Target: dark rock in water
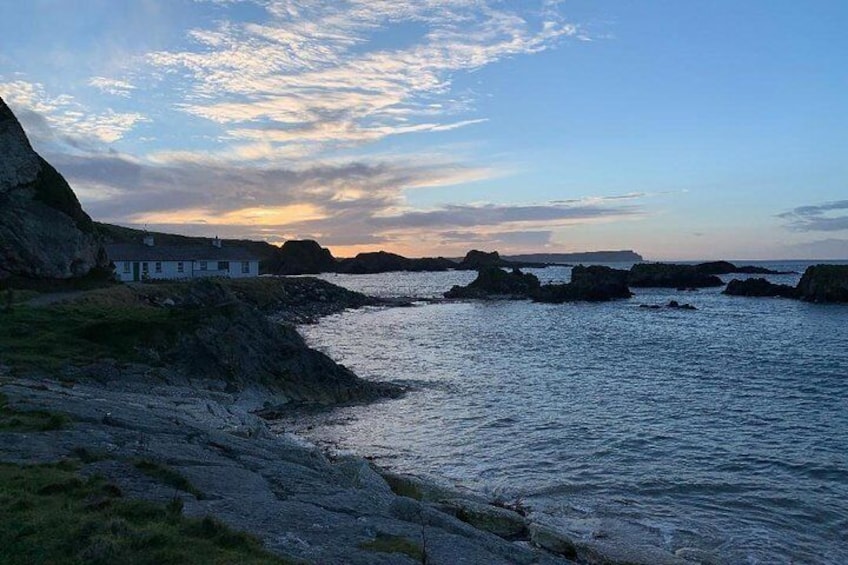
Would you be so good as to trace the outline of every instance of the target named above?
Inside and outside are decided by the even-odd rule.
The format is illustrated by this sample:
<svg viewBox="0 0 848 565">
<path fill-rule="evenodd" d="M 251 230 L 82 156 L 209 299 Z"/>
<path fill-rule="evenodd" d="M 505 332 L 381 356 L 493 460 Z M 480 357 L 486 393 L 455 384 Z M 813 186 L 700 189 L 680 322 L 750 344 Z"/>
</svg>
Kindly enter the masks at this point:
<svg viewBox="0 0 848 565">
<path fill-rule="evenodd" d="M 671 300 L 667 305 L 668 308 L 676 309 L 691 310 L 698 310 L 695 306 L 688 304 L 681 304 L 675 300 Z"/>
<path fill-rule="evenodd" d="M 699 271 L 692 265 L 654 263 L 650 264 L 637 264 L 632 267 L 629 274 L 629 285 L 635 287 L 688 288 L 698 288 L 720 286 L 724 284 L 717 276 L 706 274 Z"/>
<path fill-rule="evenodd" d="M 695 265 L 696 270 L 704 274 L 718 275 L 727 274 L 790 274 L 787 272 L 777 271 L 762 267 L 749 265 L 743 266 L 738 266 L 732 263 L 725 261 L 716 261 Z"/>
<path fill-rule="evenodd" d="M 775 297 L 798 298 L 798 292 L 796 288 L 788 285 L 776 284 L 770 282 L 763 278 L 755 278 L 744 280 L 735 279 L 729 282 L 723 294 L 735 296 L 764 297 Z"/>
<path fill-rule="evenodd" d="M 84 212 L 71 188 L 62 176 L 33 150 L 19 122 L 4 101 L 0 98 L 0 278 L 15 277 L 46 279 L 65 279 L 83 276 L 96 269 L 108 269 L 108 259 L 90 217 Z"/>
<path fill-rule="evenodd" d="M 471 250 L 466 255 L 458 264 L 454 264 L 454 268 L 461 270 L 478 270 L 483 267 L 490 266 L 496 266 L 504 268 L 540 268 L 548 266 L 548 263 L 538 262 L 531 262 L 508 260 L 500 256 L 497 251 L 487 252 L 476 250 Z"/>
<path fill-rule="evenodd" d="M 807 268 L 798 285 L 797 290 L 800 298 L 805 301 L 822 303 L 833 302 L 848 303 L 848 265 L 831 265 L 819 264 Z"/>
<path fill-rule="evenodd" d="M 460 263 L 458 268 L 468 270 L 474 269 L 478 270 L 483 267 L 492 266 L 506 266 L 509 262 L 501 258 L 497 251 L 487 252 L 476 250 L 470 250 Z"/>
<path fill-rule="evenodd" d="M 445 298 L 481 299 L 496 297 L 521 298 L 530 298 L 539 290 L 540 286 L 538 278 L 532 274 L 522 273 L 517 267 L 510 272 L 505 271 L 498 267 L 491 266 L 481 268 L 476 279 L 466 287 L 455 286 L 445 294 Z"/>
<path fill-rule="evenodd" d="M 359 274 L 365 274 L 404 271 L 420 272 L 425 271 L 444 271 L 457 267 L 457 263 L 445 258 L 426 258 L 414 259 L 383 251 L 357 254 L 354 258 L 340 260 L 336 266 L 335 270 L 340 273 Z"/>
<path fill-rule="evenodd" d="M 618 270 L 603 266 L 592 266 L 586 267 L 579 265 L 572 269 L 571 283 L 565 284 L 549 284 L 540 287 L 533 297 L 536 302 L 559 303 L 574 301 L 603 301 L 627 298 L 632 296 L 627 284 L 629 273 L 624 270 Z"/>
<path fill-rule="evenodd" d="M 289 240 L 282 245 L 277 256 L 278 266 L 275 274 L 291 275 L 296 274 L 314 274 L 335 271 L 336 261 L 329 250 L 320 246 L 315 240 Z"/>
</svg>

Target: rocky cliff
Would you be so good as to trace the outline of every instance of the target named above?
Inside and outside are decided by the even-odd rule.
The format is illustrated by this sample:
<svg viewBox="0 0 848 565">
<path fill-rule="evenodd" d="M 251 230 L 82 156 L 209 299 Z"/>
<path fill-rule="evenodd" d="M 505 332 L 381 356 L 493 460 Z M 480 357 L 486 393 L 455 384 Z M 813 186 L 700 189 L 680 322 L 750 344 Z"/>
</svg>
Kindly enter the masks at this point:
<svg viewBox="0 0 848 565">
<path fill-rule="evenodd" d="M 83 210 L 71 188 L 62 176 L 33 150 L 19 122 L 4 101 L 0 98 L 0 278 L 13 277 L 63 279 L 85 275 L 94 268 L 108 266 L 108 261 L 91 219 Z"/>
</svg>

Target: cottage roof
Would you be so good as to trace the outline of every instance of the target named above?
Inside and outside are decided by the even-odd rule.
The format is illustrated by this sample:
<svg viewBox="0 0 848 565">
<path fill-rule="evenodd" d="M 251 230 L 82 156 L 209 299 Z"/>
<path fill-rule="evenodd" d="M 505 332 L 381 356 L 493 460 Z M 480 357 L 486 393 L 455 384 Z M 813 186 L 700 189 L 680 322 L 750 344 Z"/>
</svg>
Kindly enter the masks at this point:
<svg viewBox="0 0 848 565">
<path fill-rule="evenodd" d="M 106 246 L 107 253 L 111 261 L 195 261 L 199 260 L 218 261 L 256 261 L 260 258 L 244 248 L 223 246 L 219 248 L 211 245 L 179 246 L 150 246 L 139 244 L 111 244 Z"/>
</svg>

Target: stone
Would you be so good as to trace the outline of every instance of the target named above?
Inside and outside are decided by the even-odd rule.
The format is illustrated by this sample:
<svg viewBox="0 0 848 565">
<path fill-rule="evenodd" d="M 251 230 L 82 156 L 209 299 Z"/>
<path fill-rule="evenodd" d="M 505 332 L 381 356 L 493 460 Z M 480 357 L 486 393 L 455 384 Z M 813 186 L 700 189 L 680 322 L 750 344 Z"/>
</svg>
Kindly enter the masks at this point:
<svg viewBox="0 0 848 565">
<path fill-rule="evenodd" d="M 751 278 L 746 280 L 734 279 L 729 282 L 723 294 L 735 296 L 762 297 L 774 297 L 797 298 L 799 293 L 796 288 L 788 285 L 775 284 L 763 278 Z"/>
<path fill-rule="evenodd" d="M 443 501 L 440 508 L 478 529 L 490 532 L 505 539 L 514 540 L 527 539 L 528 533 L 528 523 L 524 517 L 514 511 L 489 504 L 485 504 L 461 498 L 453 498 Z"/>
<path fill-rule="evenodd" d="M 797 286 L 798 295 L 802 301 L 823 303 L 843 303 L 848 302 L 848 265 L 835 265 L 819 264 L 807 268 Z"/>
<path fill-rule="evenodd" d="M 630 287 L 691 288 L 699 288 L 721 286 L 725 284 L 717 276 L 703 273 L 697 270 L 695 266 L 689 265 L 655 263 L 643 263 L 632 266 L 628 279 Z"/>
<path fill-rule="evenodd" d="M 275 273 L 284 275 L 305 274 L 314 274 L 326 272 L 333 272 L 336 268 L 336 260 L 328 249 L 322 247 L 314 240 L 290 240 L 283 243 L 276 257 L 277 263 Z"/>
<path fill-rule="evenodd" d="M 538 291 L 540 284 L 537 276 L 527 273 L 523 273 L 516 267 L 510 273 L 496 266 L 489 266 L 480 268 L 477 278 L 465 287 L 455 286 L 443 295 L 447 298 L 477 299 L 498 298 L 530 298 Z"/>
<path fill-rule="evenodd" d="M 107 272 L 109 264 L 105 251 L 91 219 L 83 210 L 72 189 L 61 175 L 33 150 L 22 127 L 8 106 L 0 98 L 0 279 L 11 277 L 30 279 L 67 279 L 85 276 L 93 270 Z"/>
<path fill-rule="evenodd" d="M 534 301 L 552 303 L 558 303 L 574 301 L 590 301 L 594 302 L 628 298 L 633 295 L 628 287 L 628 271 L 615 269 L 604 266 L 586 266 L 579 265 L 572 268 L 571 282 L 567 284 L 553 284 L 543 285 L 533 296 Z"/>
<path fill-rule="evenodd" d="M 336 272 L 354 274 L 368 274 L 401 271 L 419 272 L 424 271 L 444 271 L 458 267 L 455 262 L 442 257 L 434 258 L 409 258 L 383 251 L 357 254 L 354 258 L 340 260 L 336 267 Z"/>
<path fill-rule="evenodd" d="M 577 550 L 573 540 L 564 534 L 554 530 L 538 524 L 531 524 L 529 527 L 529 535 L 531 543 L 536 546 L 556 554 L 573 560 L 577 558 Z"/>
</svg>

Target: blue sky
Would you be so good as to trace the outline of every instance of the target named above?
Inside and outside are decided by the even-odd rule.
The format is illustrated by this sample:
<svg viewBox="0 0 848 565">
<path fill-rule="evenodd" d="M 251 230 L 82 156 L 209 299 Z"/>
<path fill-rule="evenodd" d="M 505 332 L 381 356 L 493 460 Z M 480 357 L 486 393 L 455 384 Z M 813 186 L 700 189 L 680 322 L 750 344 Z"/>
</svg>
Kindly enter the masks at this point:
<svg viewBox="0 0 848 565">
<path fill-rule="evenodd" d="M 258 238 L 277 243 L 290 238 L 314 237 L 340 255 L 381 248 L 410 255 L 459 255 L 472 248 L 511 252 L 634 249 L 651 259 L 848 258 L 848 65 L 848 3 L 839 1 L 613 0 L 394 0 L 309 1 L 305 0 L 64 0 L 0 1 L 0 94 L 18 115 L 37 150 L 66 175 L 89 213 L 98 220 L 189 234 Z"/>
</svg>

